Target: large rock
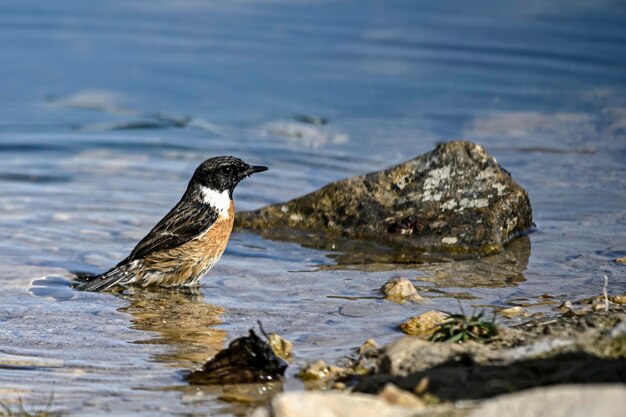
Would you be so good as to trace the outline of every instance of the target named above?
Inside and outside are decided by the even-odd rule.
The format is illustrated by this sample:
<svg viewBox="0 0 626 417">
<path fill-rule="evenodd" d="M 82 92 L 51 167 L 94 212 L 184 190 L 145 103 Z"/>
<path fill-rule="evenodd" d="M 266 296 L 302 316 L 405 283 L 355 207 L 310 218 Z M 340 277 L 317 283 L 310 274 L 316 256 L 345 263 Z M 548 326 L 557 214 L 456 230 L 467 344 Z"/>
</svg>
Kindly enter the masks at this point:
<svg viewBox="0 0 626 417">
<path fill-rule="evenodd" d="M 590 416 L 617 417 L 626 415 L 626 387 L 622 385 L 563 385 L 565 386 L 545 387 L 502 396 L 485 402 L 477 409 L 471 413 L 469 417 L 498 417 L 502 416 L 515 417 L 540 417 L 548 415 L 552 417 L 586 417 Z"/>
<path fill-rule="evenodd" d="M 608 383 L 619 384 L 626 384 L 626 358 L 608 359 L 600 358 L 584 352 L 558 353 L 550 357 L 498 363 L 493 359 L 490 364 L 478 364 L 469 354 L 452 357 L 445 362 L 422 371 L 414 372 L 404 376 L 395 376 L 388 374 L 354 377 L 359 382 L 352 387 L 355 392 L 376 393 L 381 391 L 390 382 L 403 390 L 414 392 L 422 386 L 422 390 L 441 399 L 450 401 L 480 399 L 532 388 L 566 384 Z M 458 381 L 464 381 L 461 386 Z"/>
<path fill-rule="evenodd" d="M 413 337 L 403 337 L 373 352 L 369 352 L 367 358 L 359 358 L 357 371 L 349 378 L 344 378 L 355 392 L 378 393 L 389 383 L 409 392 L 429 393 L 443 400 L 451 401 L 487 398 L 515 391 L 561 384 L 626 383 L 626 326 L 626 318 L 621 307 L 613 306 L 609 313 L 592 311 L 581 316 L 562 315 L 555 318 L 528 321 L 525 326 L 514 329 L 501 328 L 499 334 L 488 344 L 470 342 L 461 344 L 451 343 L 432 343 Z"/>
<path fill-rule="evenodd" d="M 364 417 L 413 417 L 421 413 L 420 409 L 392 405 L 381 399 L 374 396 L 361 394 L 351 394 L 343 392 L 320 392 L 307 391 L 303 392 L 291 392 L 281 393 L 272 400 L 269 408 L 261 407 L 252 412 L 251 417 L 347 417 L 353 416 Z"/>
<path fill-rule="evenodd" d="M 532 226 L 532 211 L 527 192 L 481 147 L 469 142 L 456 141 L 439 145 L 433 151 L 386 170 L 341 180 L 330 184 L 312 193 L 285 203 L 271 205 L 255 211 L 239 213 L 236 220 L 237 227 L 256 230 L 266 237 L 283 240 L 299 240 L 293 236 L 305 236 L 310 241 L 312 233 L 326 239 L 349 238 L 371 240 L 395 247 L 402 247 L 425 252 L 480 255 L 499 252 L 511 237 Z"/>
<path fill-rule="evenodd" d="M 434 343 L 413 337 L 402 337 L 383 347 L 377 368 L 377 373 L 395 376 L 406 376 L 440 365 L 457 357 L 467 356 L 487 360 L 491 358 L 491 352 L 481 344 L 475 343 L 456 344 L 454 343 Z"/>
</svg>

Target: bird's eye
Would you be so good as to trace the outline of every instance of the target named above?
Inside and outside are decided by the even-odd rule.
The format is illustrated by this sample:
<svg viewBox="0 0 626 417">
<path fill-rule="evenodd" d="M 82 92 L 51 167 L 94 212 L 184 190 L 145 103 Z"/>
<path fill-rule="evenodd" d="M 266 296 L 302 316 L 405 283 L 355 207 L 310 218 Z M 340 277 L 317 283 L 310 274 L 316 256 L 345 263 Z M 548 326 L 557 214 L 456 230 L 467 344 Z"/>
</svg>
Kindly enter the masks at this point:
<svg viewBox="0 0 626 417">
<path fill-rule="evenodd" d="M 228 166 L 224 166 L 222 167 L 221 168 L 221 172 L 226 175 L 228 175 L 232 174 L 233 170 L 232 167 Z"/>
</svg>

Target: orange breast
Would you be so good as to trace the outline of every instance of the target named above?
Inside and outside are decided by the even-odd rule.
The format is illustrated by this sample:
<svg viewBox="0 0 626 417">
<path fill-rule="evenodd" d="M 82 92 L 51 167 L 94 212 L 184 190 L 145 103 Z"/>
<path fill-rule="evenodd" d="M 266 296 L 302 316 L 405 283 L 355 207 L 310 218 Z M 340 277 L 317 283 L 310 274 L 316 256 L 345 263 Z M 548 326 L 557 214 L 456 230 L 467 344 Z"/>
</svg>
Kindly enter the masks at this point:
<svg viewBox="0 0 626 417">
<path fill-rule="evenodd" d="M 227 245 L 234 224 L 234 204 L 232 200 L 229 209 L 221 214 L 210 228 L 200 236 L 176 248 L 152 254 L 144 259 L 143 266 L 143 275 L 140 284 L 144 285 L 175 286 L 188 285 L 198 280 L 219 260 Z"/>
</svg>

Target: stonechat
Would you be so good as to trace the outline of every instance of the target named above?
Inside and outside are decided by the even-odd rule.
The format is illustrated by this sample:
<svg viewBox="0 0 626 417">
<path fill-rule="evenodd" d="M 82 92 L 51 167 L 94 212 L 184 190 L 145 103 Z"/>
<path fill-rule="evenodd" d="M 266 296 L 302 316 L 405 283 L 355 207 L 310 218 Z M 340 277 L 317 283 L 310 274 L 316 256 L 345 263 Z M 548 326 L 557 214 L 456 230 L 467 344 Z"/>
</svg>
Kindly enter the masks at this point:
<svg viewBox="0 0 626 417">
<path fill-rule="evenodd" d="M 136 246 L 127 258 L 105 273 L 95 276 L 81 278 L 82 282 L 76 284 L 76 288 L 87 291 L 104 291 L 119 286 L 139 285 L 137 286 L 186 287 L 195 286 L 202 277 L 212 268 L 222 255 L 226 247 L 233 227 L 234 217 L 233 191 L 240 181 L 252 174 L 269 170 L 264 166 L 252 166 L 237 158 L 229 156 L 222 156 L 205 160 L 195 171 L 182 198 L 174 207 Z"/>
</svg>

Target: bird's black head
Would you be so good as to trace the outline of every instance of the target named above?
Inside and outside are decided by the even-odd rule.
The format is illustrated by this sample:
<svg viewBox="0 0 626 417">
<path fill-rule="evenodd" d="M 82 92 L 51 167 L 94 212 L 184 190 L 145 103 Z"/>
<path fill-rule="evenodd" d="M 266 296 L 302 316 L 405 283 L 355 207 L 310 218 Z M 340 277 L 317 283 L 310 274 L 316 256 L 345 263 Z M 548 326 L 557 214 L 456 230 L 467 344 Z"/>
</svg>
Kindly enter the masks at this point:
<svg viewBox="0 0 626 417">
<path fill-rule="evenodd" d="M 196 170 L 192 178 L 191 182 L 209 188 L 218 192 L 228 191 L 231 198 L 234 189 L 240 181 L 254 173 L 262 172 L 269 169 L 264 166 L 251 166 L 240 159 L 230 156 L 221 156 L 219 157 L 211 158 L 203 162 Z"/>
</svg>

